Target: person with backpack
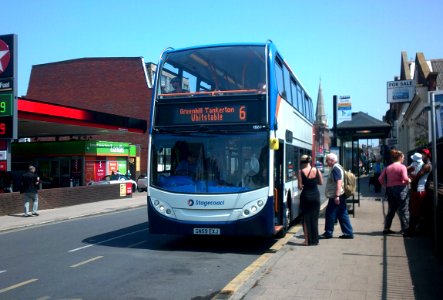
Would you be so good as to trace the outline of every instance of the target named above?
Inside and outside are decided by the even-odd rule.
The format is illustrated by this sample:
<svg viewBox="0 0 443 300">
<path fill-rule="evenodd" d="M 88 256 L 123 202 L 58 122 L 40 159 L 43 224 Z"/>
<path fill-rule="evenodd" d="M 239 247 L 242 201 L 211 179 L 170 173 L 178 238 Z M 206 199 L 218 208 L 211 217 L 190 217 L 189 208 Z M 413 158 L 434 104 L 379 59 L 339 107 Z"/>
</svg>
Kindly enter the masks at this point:
<svg viewBox="0 0 443 300">
<path fill-rule="evenodd" d="M 409 229 L 409 186 L 410 180 L 407 171 L 407 167 L 403 164 L 404 158 L 404 154 L 398 150 L 391 150 L 391 155 L 393 163 L 386 167 L 382 172 L 378 179 L 382 185 L 386 185 L 386 189 L 388 201 L 388 210 L 385 219 L 383 234 L 389 234 L 394 233 L 390 228 L 396 211 L 399 217 L 401 225 L 401 229 L 404 237 L 410 236 Z"/>
<path fill-rule="evenodd" d="M 331 153 L 326 156 L 326 162 L 330 170 L 326 184 L 325 193 L 327 198 L 329 199 L 325 215 L 325 231 L 321 237 L 321 238 L 328 239 L 333 237 L 334 225 L 336 219 L 338 219 L 343 234 L 338 238 L 345 239 L 354 239 L 353 230 L 347 209 L 346 202 L 347 195 L 345 193 L 344 186 L 345 172 L 342 166 L 338 162 L 337 154 Z"/>
</svg>

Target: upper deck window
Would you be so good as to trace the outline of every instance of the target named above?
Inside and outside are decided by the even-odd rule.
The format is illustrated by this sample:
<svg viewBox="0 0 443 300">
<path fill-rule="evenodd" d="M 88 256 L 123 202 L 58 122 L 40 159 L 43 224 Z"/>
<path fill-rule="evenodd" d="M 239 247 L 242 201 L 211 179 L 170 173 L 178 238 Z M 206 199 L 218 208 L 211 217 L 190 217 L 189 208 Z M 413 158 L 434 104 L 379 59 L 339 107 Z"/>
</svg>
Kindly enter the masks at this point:
<svg viewBox="0 0 443 300">
<path fill-rule="evenodd" d="M 275 70 L 276 80 L 278 88 L 279 93 L 282 97 L 285 93 L 284 92 L 284 82 L 283 69 L 283 65 L 279 59 L 277 59 L 275 63 Z"/>
<path fill-rule="evenodd" d="M 169 98 L 174 96 L 220 95 L 224 94 L 249 93 L 262 93 L 266 92 L 266 81 L 265 50 L 265 46 L 221 46 L 219 47 L 197 48 L 166 53 L 162 67 L 160 79 L 158 87 L 158 98 Z"/>
</svg>

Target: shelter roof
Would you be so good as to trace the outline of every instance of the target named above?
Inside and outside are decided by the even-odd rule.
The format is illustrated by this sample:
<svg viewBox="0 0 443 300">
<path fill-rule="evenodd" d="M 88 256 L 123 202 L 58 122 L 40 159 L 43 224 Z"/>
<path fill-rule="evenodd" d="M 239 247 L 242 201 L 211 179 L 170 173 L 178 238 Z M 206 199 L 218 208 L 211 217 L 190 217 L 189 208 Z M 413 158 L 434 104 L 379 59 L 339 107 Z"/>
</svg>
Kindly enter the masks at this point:
<svg viewBox="0 0 443 300">
<path fill-rule="evenodd" d="M 366 113 L 361 112 L 352 113 L 352 119 L 349 121 L 343 121 L 337 125 L 337 135 L 340 139 L 345 140 L 366 139 L 387 138 L 391 129 L 391 125 L 385 122 L 379 120 L 371 116 Z"/>
</svg>

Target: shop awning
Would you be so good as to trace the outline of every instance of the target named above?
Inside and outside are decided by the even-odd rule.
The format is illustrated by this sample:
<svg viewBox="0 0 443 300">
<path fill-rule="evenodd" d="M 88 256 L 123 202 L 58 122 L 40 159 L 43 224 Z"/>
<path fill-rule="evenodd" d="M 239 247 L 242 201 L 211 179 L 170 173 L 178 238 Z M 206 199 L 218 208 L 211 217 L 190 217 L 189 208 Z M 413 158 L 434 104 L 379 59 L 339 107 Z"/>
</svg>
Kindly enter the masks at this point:
<svg viewBox="0 0 443 300">
<path fill-rule="evenodd" d="M 18 138 L 37 137 L 77 136 L 112 134 L 144 134 L 147 129 L 147 120 L 138 119 L 122 116 L 60 105 L 21 97 L 18 100 Z"/>
</svg>

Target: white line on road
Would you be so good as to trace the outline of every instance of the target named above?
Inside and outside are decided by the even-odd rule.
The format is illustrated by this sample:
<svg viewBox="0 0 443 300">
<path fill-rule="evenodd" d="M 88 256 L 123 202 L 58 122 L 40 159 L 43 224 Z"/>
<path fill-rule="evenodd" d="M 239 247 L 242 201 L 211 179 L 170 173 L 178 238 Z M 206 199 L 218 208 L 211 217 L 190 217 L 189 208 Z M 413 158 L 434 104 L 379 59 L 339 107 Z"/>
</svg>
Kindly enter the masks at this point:
<svg viewBox="0 0 443 300">
<path fill-rule="evenodd" d="M 25 281 L 8 287 L 0 290 L 0 294 L 14 289 L 28 284 L 32 283 L 36 281 L 38 281 L 38 279 L 31 279 L 26 281 Z"/>
<path fill-rule="evenodd" d="M 110 241 L 124 237 L 130 235 L 140 232 L 148 230 L 146 229 L 142 229 L 144 230 L 140 230 L 132 232 L 122 235 L 106 240 L 93 244 L 88 245 L 81 247 L 70 250 L 67 252 L 74 252 L 88 248 L 93 246 L 102 244 Z"/>
<path fill-rule="evenodd" d="M 146 242 L 146 240 L 142 240 L 144 241 L 138 242 L 136 243 L 128 246 L 127 248 L 132 248 L 142 244 Z"/>
<path fill-rule="evenodd" d="M 68 251 L 69 252 L 75 252 L 79 250 L 85 249 L 93 246 L 97 244 L 91 244 L 89 245 L 73 249 Z"/>
<path fill-rule="evenodd" d="M 7 270 L 0 270 L 0 274 L 3 273 L 7 272 L 5 271 Z"/>
<path fill-rule="evenodd" d="M 70 266 L 71 268 L 75 268 L 80 266 L 94 261 L 100 259 L 104 257 L 105 256 L 98 256 L 93 258 L 92 258 L 81 262 Z"/>
</svg>

